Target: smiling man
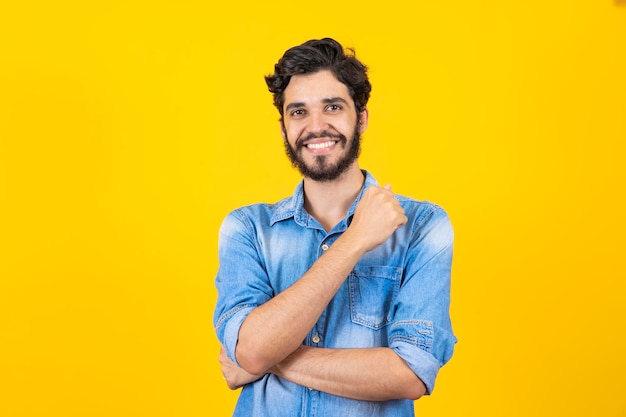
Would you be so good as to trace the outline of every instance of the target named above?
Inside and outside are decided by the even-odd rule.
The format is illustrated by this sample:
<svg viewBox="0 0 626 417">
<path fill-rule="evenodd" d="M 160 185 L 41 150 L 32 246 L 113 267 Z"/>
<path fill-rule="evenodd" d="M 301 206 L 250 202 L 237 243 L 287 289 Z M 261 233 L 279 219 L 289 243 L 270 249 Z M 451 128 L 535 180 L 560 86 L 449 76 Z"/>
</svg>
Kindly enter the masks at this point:
<svg viewBox="0 0 626 417">
<path fill-rule="evenodd" d="M 357 112 L 346 86 L 337 80 L 330 70 L 321 70 L 316 73 L 293 77 L 284 93 L 287 104 L 281 119 L 283 137 L 287 154 L 291 161 L 300 171 L 304 177 L 317 181 L 327 181 L 334 180 L 355 163 L 360 151 L 360 135 L 367 125 L 367 109 Z M 307 164 L 304 159 L 306 155 L 314 156 L 314 161 Z M 322 95 L 326 92 L 333 92 L 341 95 L 328 97 Z M 332 161 L 333 152 L 338 144 L 340 149 L 335 154 L 336 161 Z M 306 102 L 296 101 L 300 98 L 306 98 Z"/>
<path fill-rule="evenodd" d="M 234 210 L 225 219 L 220 230 L 218 253 L 220 264 L 216 279 L 218 294 L 214 323 L 222 348 L 219 358 L 229 388 L 242 388 L 234 416 L 414 416 L 413 401 L 432 392 L 439 369 L 451 358 L 456 341 L 449 317 L 450 285 L 453 233 L 447 214 L 439 206 L 392 193 L 390 186 L 380 187 L 372 175 L 358 166 L 361 136 L 368 124 L 367 104 L 371 89 L 366 66 L 333 39 L 310 40 L 285 52 L 266 81 L 280 115 L 281 131 L 288 157 L 303 176 L 293 195 L 274 204 L 255 204 Z"/>
</svg>

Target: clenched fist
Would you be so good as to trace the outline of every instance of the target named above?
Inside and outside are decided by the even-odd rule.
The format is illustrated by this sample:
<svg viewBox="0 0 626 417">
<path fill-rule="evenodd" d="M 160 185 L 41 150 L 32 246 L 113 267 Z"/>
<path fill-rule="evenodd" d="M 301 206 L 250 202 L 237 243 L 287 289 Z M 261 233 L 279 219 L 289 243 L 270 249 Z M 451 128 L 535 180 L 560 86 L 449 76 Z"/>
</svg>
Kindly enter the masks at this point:
<svg viewBox="0 0 626 417">
<path fill-rule="evenodd" d="M 408 220 L 403 209 L 391 190 L 391 185 L 383 187 L 372 186 L 367 189 L 357 205 L 352 222 L 346 233 L 350 239 L 354 239 L 355 244 L 360 245 L 364 253 L 373 249 L 389 238 L 394 231 L 405 224 Z"/>
</svg>

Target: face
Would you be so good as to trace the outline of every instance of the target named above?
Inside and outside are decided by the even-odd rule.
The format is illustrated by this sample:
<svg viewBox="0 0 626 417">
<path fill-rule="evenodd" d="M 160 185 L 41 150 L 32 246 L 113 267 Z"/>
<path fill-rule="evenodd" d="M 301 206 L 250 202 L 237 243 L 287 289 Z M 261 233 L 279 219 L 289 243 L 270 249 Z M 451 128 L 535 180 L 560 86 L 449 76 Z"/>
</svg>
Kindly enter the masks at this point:
<svg viewBox="0 0 626 417">
<path fill-rule="evenodd" d="M 331 181 L 338 178 L 355 163 L 360 151 L 360 137 L 367 125 L 367 110 L 362 111 L 357 117 L 355 106 L 346 86 L 335 78 L 330 71 L 326 70 L 311 74 L 293 76 L 284 92 L 284 115 L 282 123 L 282 131 L 287 155 L 294 166 L 298 168 L 303 176 L 318 181 Z"/>
</svg>

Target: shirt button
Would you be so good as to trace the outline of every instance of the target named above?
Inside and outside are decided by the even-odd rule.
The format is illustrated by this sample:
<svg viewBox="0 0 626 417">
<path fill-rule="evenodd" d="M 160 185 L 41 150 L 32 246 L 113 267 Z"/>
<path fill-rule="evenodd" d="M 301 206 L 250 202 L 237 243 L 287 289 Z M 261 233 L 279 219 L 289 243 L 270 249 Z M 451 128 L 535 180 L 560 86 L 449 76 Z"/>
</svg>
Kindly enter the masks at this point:
<svg viewBox="0 0 626 417">
<path fill-rule="evenodd" d="M 327 244 L 323 244 L 321 248 L 322 248 L 323 251 L 325 251 L 329 249 L 329 246 Z"/>
<path fill-rule="evenodd" d="M 321 339 L 320 340 L 320 336 L 316 333 L 313 337 L 312 339 L 313 343 L 319 343 Z"/>
</svg>

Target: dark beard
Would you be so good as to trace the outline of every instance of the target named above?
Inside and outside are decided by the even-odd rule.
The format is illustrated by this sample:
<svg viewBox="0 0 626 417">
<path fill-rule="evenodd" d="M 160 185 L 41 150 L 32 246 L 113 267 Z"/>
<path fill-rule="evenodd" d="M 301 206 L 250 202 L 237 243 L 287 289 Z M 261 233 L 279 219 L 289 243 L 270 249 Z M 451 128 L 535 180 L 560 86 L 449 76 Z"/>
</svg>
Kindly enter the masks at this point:
<svg viewBox="0 0 626 417">
<path fill-rule="evenodd" d="M 349 143 L 344 135 L 325 132 L 315 136 L 309 135 L 305 138 L 299 139 L 296 143 L 296 149 L 292 148 L 287 139 L 284 140 L 285 151 L 292 165 L 299 170 L 302 175 L 315 181 L 325 182 L 334 180 L 340 177 L 353 163 L 360 156 L 360 150 L 361 136 L 358 130 L 358 123 L 357 121 L 352 138 Z M 316 137 L 329 137 L 337 140 L 337 145 L 344 149 L 348 146 L 347 153 L 333 165 L 327 164 L 327 155 L 319 155 L 315 157 L 315 163 L 311 166 L 307 166 L 301 156 L 303 147 L 300 143 Z"/>
</svg>

